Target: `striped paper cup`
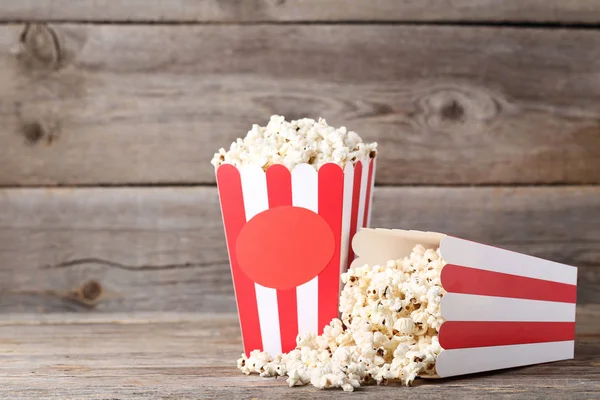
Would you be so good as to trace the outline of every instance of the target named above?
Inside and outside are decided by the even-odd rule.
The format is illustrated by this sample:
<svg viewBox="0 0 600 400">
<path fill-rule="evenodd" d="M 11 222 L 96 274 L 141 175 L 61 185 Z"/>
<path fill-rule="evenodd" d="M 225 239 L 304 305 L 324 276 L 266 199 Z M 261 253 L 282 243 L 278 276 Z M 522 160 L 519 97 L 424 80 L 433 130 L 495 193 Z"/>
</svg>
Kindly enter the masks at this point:
<svg viewBox="0 0 600 400">
<path fill-rule="evenodd" d="M 441 300 L 441 314 L 445 320 L 439 331 L 440 344 L 443 349 L 436 362 L 436 368 L 439 378 L 574 358 L 577 268 L 570 266 L 437 233 L 399 230 L 364 229 L 355 235 L 353 246 L 358 257 L 352 265 L 377 264 L 407 256 L 416 244 L 440 248 L 441 255 L 447 264 L 442 268 L 441 283 L 447 293 Z"/>
<path fill-rule="evenodd" d="M 245 353 L 258 349 L 276 355 L 296 348 L 296 338 L 299 333 L 322 333 L 323 327 L 337 317 L 340 286 L 340 274 L 346 271 L 354 255 L 350 242 L 357 229 L 369 225 L 375 168 L 375 158 L 343 167 L 333 163 L 324 164 L 317 170 L 309 164 L 299 164 L 291 172 L 283 165 L 272 165 L 265 171 L 257 166 L 236 167 L 225 163 L 217 168 L 216 176 Z"/>
</svg>

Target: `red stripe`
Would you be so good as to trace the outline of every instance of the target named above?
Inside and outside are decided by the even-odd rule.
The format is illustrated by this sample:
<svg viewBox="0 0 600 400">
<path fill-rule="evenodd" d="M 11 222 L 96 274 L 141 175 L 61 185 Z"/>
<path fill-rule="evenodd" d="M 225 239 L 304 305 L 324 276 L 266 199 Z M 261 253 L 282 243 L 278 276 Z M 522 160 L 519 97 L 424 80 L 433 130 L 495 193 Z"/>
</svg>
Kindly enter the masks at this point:
<svg viewBox="0 0 600 400">
<path fill-rule="evenodd" d="M 501 322 L 479 321 L 449 321 L 442 324 L 439 333 L 440 346 L 445 350 L 454 349 L 510 345 L 565 341 L 575 340 L 575 322 Z"/>
<path fill-rule="evenodd" d="M 235 244 L 240 231 L 246 222 L 240 173 L 234 166 L 226 164 L 218 167 L 216 175 L 227 244 L 229 253 L 232 274 L 245 352 L 249 354 L 253 349 L 262 349 L 262 342 L 254 282 L 240 269 L 235 252 Z"/>
<path fill-rule="evenodd" d="M 291 175 L 288 169 L 284 165 L 276 164 L 268 168 L 266 173 L 269 207 L 270 208 L 282 206 L 292 206 L 292 192 Z"/>
<path fill-rule="evenodd" d="M 352 240 L 357 231 L 358 210 L 359 206 L 360 194 L 361 179 L 362 171 L 362 164 L 360 161 L 355 164 L 354 169 L 354 178 L 353 187 L 351 219 L 350 224 L 349 244 L 348 255 L 348 264 L 346 269 L 348 269 L 355 257 L 354 252 L 352 248 Z"/>
<path fill-rule="evenodd" d="M 576 303 L 576 286 L 567 284 L 520 276 L 448 264 L 443 267 L 441 274 L 442 285 L 446 291 L 454 293 L 469 294 L 548 301 Z"/>
<path fill-rule="evenodd" d="M 298 333 L 298 328 L 296 288 L 291 288 L 282 290 L 278 289 L 277 292 L 278 310 L 280 329 L 282 350 L 284 353 L 293 350 L 296 346 L 296 337 Z M 282 165 L 273 165 L 267 169 L 266 175 L 269 205 L 269 208 L 292 205 L 292 190 L 291 175 L 288 169 Z"/>
<path fill-rule="evenodd" d="M 344 186 L 344 172 L 341 167 L 335 164 L 326 164 L 319 169 L 318 207 L 319 215 L 326 220 L 334 233 L 335 245 L 334 255 L 325 269 L 319 274 L 318 285 L 318 292 L 319 314 L 318 318 L 319 334 L 322 334 L 324 326 L 330 323 L 332 319 L 338 317 L 338 308 L 340 281 L 340 258 L 343 202 Z"/>
<path fill-rule="evenodd" d="M 367 227 L 369 211 L 370 201 L 371 188 L 372 184 L 373 176 L 374 161 L 375 160 L 371 159 L 369 165 L 368 179 L 365 198 L 364 214 L 363 223 L 363 227 Z"/>
</svg>

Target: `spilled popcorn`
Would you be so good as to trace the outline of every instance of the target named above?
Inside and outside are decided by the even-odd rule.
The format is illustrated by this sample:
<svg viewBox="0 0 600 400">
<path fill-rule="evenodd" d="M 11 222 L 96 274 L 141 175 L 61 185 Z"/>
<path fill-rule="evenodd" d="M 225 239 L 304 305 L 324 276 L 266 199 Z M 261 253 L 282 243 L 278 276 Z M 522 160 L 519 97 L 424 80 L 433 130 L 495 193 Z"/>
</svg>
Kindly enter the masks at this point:
<svg viewBox="0 0 600 400">
<path fill-rule="evenodd" d="M 255 124 L 244 139 L 239 139 L 231 145 L 227 152 L 223 147 L 214 156 L 211 162 L 215 167 L 225 163 L 232 164 L 237 167 L 244 165 L 258 165 L 265 169 L 274 164 L 283 164 L 290 170 L 295 166 L 302 163 L 308 163 L 317 169 L 325 163 L 332 162 L 344 167 L 348 163 L 368 160 L 376 155 L 377 143 L 364 143 L 359 135 L 352 131 L 348 131 L 345 127 L 336 128 L 329 126 L 324 119 L 315 120 L 307 118 L 287 122 L 283 116 L 273 115 L 265 128 Z"/>
<path fill-rule="evenodd" d="M 440 272 L 445 263 L 440 256 L 439 250 L 427 249 L 418 244 L 405 259 L 388 261 L 386 266 L 364 266 L 350 270 L 341 276 L 344 286 L 340 299 L 341 320 L 335 319 L 325 328 L 322 335 L 308 334 L 297 336 L 297 348 L 289 353 L 272 357 L 267 353 L 256 350 L 238 360 L 238 368 L 245 374 L 258 373 L 262 376 L 287 376 L 289 387 L 309 384 L 322 389 L 334 387 L 350 392 L 362 384 L 397 381 L 410 385 L 417 376 L 432 376 L 436 375 L 435 362 L 441 350 L 437 335 L 443 320 L 440 313 L 440 300 L 445 293 L 440 283 Z"/>
</svg>

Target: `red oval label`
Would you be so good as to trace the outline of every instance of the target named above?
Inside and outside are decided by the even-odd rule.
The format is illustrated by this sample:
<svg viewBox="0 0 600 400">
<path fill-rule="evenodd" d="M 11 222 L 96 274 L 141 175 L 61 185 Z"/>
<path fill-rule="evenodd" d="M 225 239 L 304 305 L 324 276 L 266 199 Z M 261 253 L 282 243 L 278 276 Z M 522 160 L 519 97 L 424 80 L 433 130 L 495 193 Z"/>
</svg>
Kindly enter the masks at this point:
<svg viewBox="0 0 600 400">
<path fill-rule="evenodd" d="M 266 287 L 280 289 L 292 288 L 307 282 L 314 278 L 327 266 L 333 255 L 335 248 L 334 234 L 326 221 L 319 215 L 305 208 L 288 206 L 273 208 L 260 213 L 247 222 L 241 230 L 236 243 L 237 260 L 242 270 L 255 282 Z"/>
</svg>

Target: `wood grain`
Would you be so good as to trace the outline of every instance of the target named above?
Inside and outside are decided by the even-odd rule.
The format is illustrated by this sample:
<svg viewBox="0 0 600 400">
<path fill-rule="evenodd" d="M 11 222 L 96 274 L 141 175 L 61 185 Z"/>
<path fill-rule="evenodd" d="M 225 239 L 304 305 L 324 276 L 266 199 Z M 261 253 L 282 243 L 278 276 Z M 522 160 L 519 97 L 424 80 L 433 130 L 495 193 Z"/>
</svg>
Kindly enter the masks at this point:
<svg viewBox="0 0 600 400">
<path fill-rule="evenodd" d="M 529 22 L 596 23 L 600 20 L 600 8 L 595 0 L 536 0 L 524 2 L 517 0 L 455 0 L 450 3 L 444 0 L 415 1 L 411 0 L 256 0 L 250 1 L 228 0 L 137 0 L 102 2 L 74 0 L 64 0 L 12 1 L 0 1 L 0 20 L 7 21 L 21 20 L 98 21 L 107 21 L 218 22 L 300 21 L 426 21 Z"/>
<path fill-rule="evenodd" d="M 206 312 L 235 311 L 235 306 L 216 189 L 208 187 L 193 188 L 0 189 L 0 312 L 54 312 L 61 311 L 92 312 L 177 311 Z M 378 187 L 375 192 L 373 226 L 439 231 L 465 238 L 579 266 L 578 304 L 600 303 L 600 187 L 474 188 L 407 188 Z"/>
<path fill-rule="evenodd" d="M 378 140 L 381 149 L 377 181 L 381 184 L 433 184 L 456 185 L 499 184 L 600 184 L 600 30 L 378 25 L 166 25 L 64 24 L 60 25 L 0 25 L 0 139 L 5 150 L 0 155 L 0 185 L 193 184 L 214 183 L 214 172 L 209 163 L 214 151 L 246 133 L 253 123 L 265 123 L 274 112 L 290 118 L 323 116 L 333 125 L 347 125 L 368 140 Z"/>
<path fill-rule="evenodd" d="M 48 400 L 69 398 L 86 399 L 203 399 L 207 398 L 264 399 L 347 398 L 348 394 L 340 391 L 320 391 L 309 387 L 289 388 L 283 379 L 270 379 L 242 375 L 235 369 L 235 361 L 241 352 L 240 334 L 236 316 L 231 314 L 169 314 L 164 317 L 159 314 L 106 314 L 103 320 L 84 315 L 76 320 L 73 315 L 55 314 L 40 319 L 39 315 L 19 315 L 16 319 L 0 321 L 0 345 L 2 368 L 0 372 L 0 398 L 21 399 L 43 398 Z M 597 367 L 600 362 L 600 306 L 578 307 L 575 359 L 559 362 L 443 380 L 417 381 L 411 389 L 397 385 L 365 387 L 353 393 L 353 397 L 366 398 L 402 395 L 406 399 L 440 399 L 457 398 L 474 399 L 505 398 L 594 399 L 600 390 L 600 373 Z"/>
</svg>

